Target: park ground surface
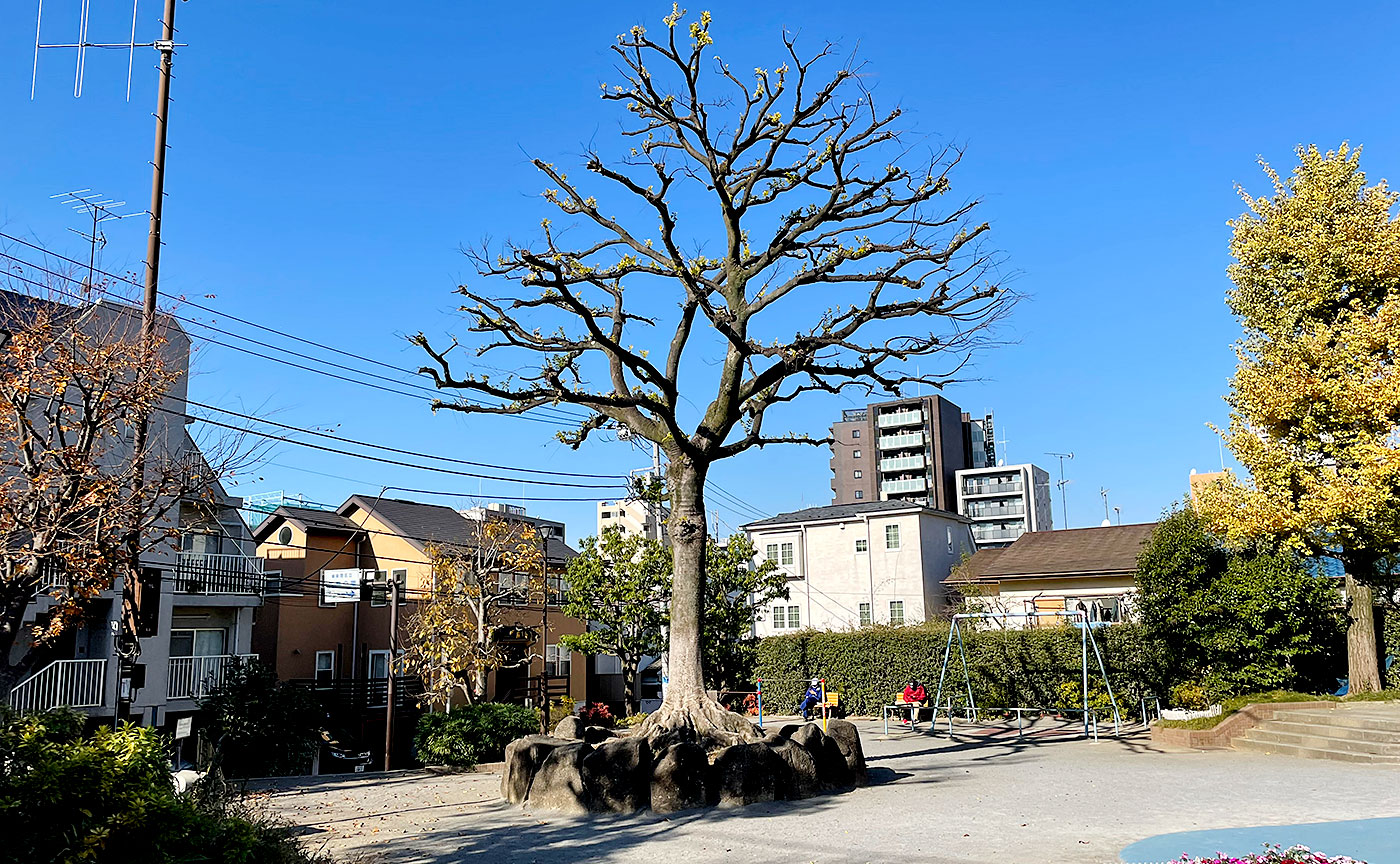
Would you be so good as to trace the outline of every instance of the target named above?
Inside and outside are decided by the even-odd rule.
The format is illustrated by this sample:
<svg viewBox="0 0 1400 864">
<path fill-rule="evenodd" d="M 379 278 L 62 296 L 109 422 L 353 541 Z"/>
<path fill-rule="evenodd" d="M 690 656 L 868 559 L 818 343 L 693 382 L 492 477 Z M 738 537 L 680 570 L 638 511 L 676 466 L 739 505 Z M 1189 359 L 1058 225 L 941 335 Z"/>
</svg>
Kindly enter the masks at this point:
<svg viewBox="0 0 1400 864">
<path fill-rule="evenodd" d="M 879 722 L 858 721 L 871 774 L 869 787 L 801 801 L 655 815 L 577 817 L 503 803 L 498 797 L 498 774 L 433 774 L 421 771 L 266 782 L 249 793 L 261 808 L 297 824 L 305 843 L 347 862 L 573 862 L 735 862 L 955 862 L 959 864 L 1056 864 L 1116 862 L 1127 844 L 1167 832 L 1400 816 L 1400 767 L 1341 763 L 1224 750 L 1203 752 L 1155 746 L 1143 731 L 1094 741 L 1072 738 L 1059 728 L 1017 738 L 1015 730 L 976 735 L 960 728 L 951 742 L 943 728 L 937 737 L 893 727 L 887 739 Z"/>
</svg>

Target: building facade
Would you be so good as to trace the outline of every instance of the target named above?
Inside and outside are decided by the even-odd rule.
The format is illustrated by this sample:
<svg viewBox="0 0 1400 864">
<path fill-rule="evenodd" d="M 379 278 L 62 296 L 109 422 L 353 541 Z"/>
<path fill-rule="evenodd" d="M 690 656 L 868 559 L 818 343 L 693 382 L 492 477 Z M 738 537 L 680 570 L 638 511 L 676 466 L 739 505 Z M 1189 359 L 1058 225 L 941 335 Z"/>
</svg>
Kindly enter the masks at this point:
<svg viewBox="0 0 1400 864">
<path fill-rule="evenodd" d="M 897 500 L 953 512 L 956 506 L 955 474 L 958 470 L 994 463 L 995 451 L 991 415 L 977 420 L 940 395 L 893 400 L 843 412 L 842 419 L 831 426 L 831 457 L 833 504 L 850 504 L 864 501 Z"/>
<path fill-rule="evenodd" d="M 971 520 L 973 537 L 979 549 L 1007 546 L 1026 533 L 1053 530 L 1049 474 L 1033 464 L 1016 465 L 963 469 L 956 473 L 957 511 Z"/>
<path fill-rule="evenodd" d="M 772 560 L 789 578 L 790 598 L 776 603 L 755 621 L 755 633 L 761 637 L 805 629 L 839 630 L 879 624 L 897 625 L 920 623 L 944 610 L 950 604 L 945 582 L 956 565 L 974 550 L 967 518 L 904 501 L 886 500 L 827 506 L 783 514 L 743 526 L 760 560 Z"/>
<path fill-rule="evenodd" d="M 599 502 L 597 506 L 597 535 L 601 536 L 606 529 L 615 528 L 628 535 L 639 535 L 665 542 L 669 539 L 666 523 L 667 514 L 664 506 L 650 503 L 640 500 L 622 500 L 611 502 Z"/>
</svg>

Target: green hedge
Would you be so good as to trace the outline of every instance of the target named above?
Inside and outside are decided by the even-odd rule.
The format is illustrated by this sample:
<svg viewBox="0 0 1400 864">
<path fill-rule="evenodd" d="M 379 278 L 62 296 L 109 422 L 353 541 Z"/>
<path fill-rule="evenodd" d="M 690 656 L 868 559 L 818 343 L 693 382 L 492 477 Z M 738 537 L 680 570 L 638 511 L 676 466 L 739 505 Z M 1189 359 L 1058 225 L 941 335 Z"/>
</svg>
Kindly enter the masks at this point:
<svg viewBox="0 0 1400 864">
<path fill-rule="evenodd" d="M 1398 658 L 1384 679 L 1385 686 L 1389 689 L 1400 689 L 1400 609 L 1378 609 L 1377 614 L 1382 618 L 1384 654 L 1380 659 L 1383 668 L 1386 654 Z"/>
<path fill-rule="evenodd" d="M 535 711 L 523 706 L 499 703 L 482 703 L 452 708 L 451 713 L 430 713 L 421 715 L 415 731 L 414 744 L 417 757 L 422 764 L 470 767 L 481 761 L 497 761 L 503 758 L 505 746 L 512 740 L 539 731 L 539 716 Z"/>
<path fill-rule="evenodd" d="M 949 630 L 947 623 L 900 627 L 881 626 L 841 632 L 809 631 L 765 638 L 759 644 L 756 677 L 763 679 L 765 711 L 786 712 L 797 703 L 809 678 L 825 678 L 829 690 L 841 693 L 842 704 L 850 713 L 876 715 L 911 678 L 924 683 L 931 697 L 938 681 Z M 1080 704 L 1081 632 L 1075 627 L 972 632 L 963 626 L 969 676 L 979 708 L 1026 707 L 1073 707 Z M 1123 624 L 1093 630 L 1120 707 L 1136 714 L 1139 697 L 1166 694 L 1171 682 L 1164 653 L 1137 625 Z M 966 702 L 966 688 L 955 642 L 944 692 L 960 704 Z M 1091 646 L 1090 657 L 1091 705 L 1107 701 Z"/>
</svg>

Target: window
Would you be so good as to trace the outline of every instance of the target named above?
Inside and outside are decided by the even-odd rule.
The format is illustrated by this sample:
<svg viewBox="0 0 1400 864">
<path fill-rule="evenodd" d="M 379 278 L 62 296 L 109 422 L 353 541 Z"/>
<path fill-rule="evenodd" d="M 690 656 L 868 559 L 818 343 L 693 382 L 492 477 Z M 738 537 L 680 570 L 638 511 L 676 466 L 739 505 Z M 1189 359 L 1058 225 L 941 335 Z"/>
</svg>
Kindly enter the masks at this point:
<svg viewBox="0 0 1400 864">
<path fill-rule="evenodd" d="M 388 575 L 386 571 L 377 571 L 373 572 L 373 583 L 370 596 L 370 605 L 373 607 L 383 607 L 388 605 L 388 585 L 387 581 Z"/>
<path fill-rule="evenodd" d="M 861 458 L 862 454 L 862 451 L 858 449 L 855 449 L 852 454 L 853 458 Z"/>
<path fill-rule="evenodd" d="M 569 676 L 571 669 L 571 652 L 567 648 L 557 645 L 547 645 L 546 650 L 545 675 L 554 676 Z"/>
<path fill-rule="evenodd" d="M 778 552 L 779 548 L 778 544 L 766 544 L 765 556 L 768 561 L 777 562 L 778 560 Z"/>
<path fill-rule="evenodd" d="M 281 571 L 265 571 L 265 596 L 276 597 L 300 597 L 302 593 L 296 581 L 284 582 Z"/>
<path fill-rule="evenodd" d="M 784 629 L 786 622 L 786 610 L 784 606 L 773 606 L 771 617 L 773 629 Z"/>
<path fill-rule="evenodd" d="M 860 627 L 869 627 L 872 623 L 872 608 L 870 603 L 859 603 Z"/>
<path fill-rule="evenodd" d="M 787 629 L 800 629 L 801 625 L 800 614 L 800 607 L 795 605 L 787 607 Z"/>
<path fill-rule="evenodd" d="M 335 656 L 333 651 L 317 651 L 315 658 L 315 681 L 318 686 L 330 684 L 334 679 L 334 660 Z"/>
<path fill-rule="evenodd" d="M 863 499 L 863 490 L 856 490 L 853 497 L 857 500 Z"/>
<path fill-rule="evenodd" d="M 885 525 L 885 544 L 887 549 L 896 549 L 900 548 L 900 526 L 896 524 Z"/>
<path fill-rule="evenodd" d="M 785 566 L 791 566 L 794 562 L 794 543 L 783 543 L 781 546 L 781 556 L 780 563 Z"/>
<path fill-rule="evenodd" d="M 618 675 L 622 674 L 622 666 L 620 658 L 615 655 L 605 654 L 599 654 L 595 660 L 595 673 L 599 675 Z"/>
<path fill-rule="evenodd" d="M 861 429 L 853 429 L 852 432 L 852 439 L 859 439 L 861 436 Z"/>
<path fill-rule="evenodd" d="M 853 479 L 861 479 L 863 475 L 862 470 L 856 468 L 853 472 Z"/>
<path fill-rule="evenodd" d="M 225 651 L 226 630 L 221 629 L 172 629 L 170 639 L 170 657 L 205 657 L 223 655 Z"/>
<path fill-rule="evenodd" d="M 279 531 L 277 537 L 277 541 L 279 545 L 287 546 L 291 545 L 293 537 L 293 529 L 289 526 L 284 526 Z"/>
<path fill-rule="evenodd" d="M 863 553 L 868 552 L 868 541 L 865 539 L 857 539 L 855 542 L 855 553 Z"/>
<path fill-rule="evenodd" d="M 890 611 L 890 624 L 893 626 L 902 626 L 904 623 L 904 605 L 903 601 L 890 601 L 889 607 Z"/>
<path fill-rule="evenodd" d="M 366 707 L 384 707 L 387 703 L 387 680 L 389 676 L 390 654 L 389 650 L 375 650 L 369 652 L 369 672 L 368 676 L 371 681 L 382 681 L 386 682 L 384 686 L 369 686 L 368 691 L 368 697 L 367 702 L 372 702 Z"/>
</svg>

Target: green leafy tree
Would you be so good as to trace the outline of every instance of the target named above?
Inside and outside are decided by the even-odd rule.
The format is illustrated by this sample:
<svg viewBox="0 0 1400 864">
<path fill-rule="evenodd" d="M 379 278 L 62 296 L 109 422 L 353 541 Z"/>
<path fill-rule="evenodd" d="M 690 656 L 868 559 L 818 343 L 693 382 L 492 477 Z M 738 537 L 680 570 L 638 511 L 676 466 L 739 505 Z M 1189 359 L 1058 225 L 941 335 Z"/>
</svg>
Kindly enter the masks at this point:
<svg viewBox="0 0 1400 864">
<path fill-rule="evenodd" d="M 787 576 L 773 562 L 766 559 L 755 563 L 755 548 L 746 536 L 736 534 L 724 543 L 710 541 L 707 547 L 705 622 L 703 649 L 707 687 L 717 690 L 742 688 L 751 684 L 757 656 L 757 638 L 753 632 L 753 623 L 761 618 L 771 601 L 789 597 Z"/>
<path fill-rule="evenodd" d="M 1259 543 L 1243 549 L 1232 549 L 1210 531 L 1194 509 L 1174 509 L 1160 521 L 1139 557 L 1136 579 L 1139 589 L 1137 612 L 1149 632 L 1169 652 L 1178 677 L 1199 681 L 1216 697 L 1276 689 L 1314 687 L 1328 682 L 1330 656 L 1342 633 L 1336 592 L 1330 580 L 1311 573 L 1296 553 L 1288 550 L 1269 550 Z"/>
<path fill-rule="evenodd" d="M 1397 196 L 1383 182 L 1369 187 L 1359 165 L 1360 151 L 1343 145 L 1336 151 L 1298 148 L 1299 165 L 1285 178 L 1264 165 L 1274 189 L 1271 197 L 1245 198 L 1250 211 L 1233 221 L 1230 306 L 1245 328 L 1237 350 L 1240 361 L 1227 398 L 1232 410 L 1226 443 L 1249 474 L 1247 481 L 1230 476 L 1201 496 L 1202 513 L 1230 542 L 1244 544 L 1260 537 L 1278 538 L 1307 554 L 1333 554 L 1345 564 L 1349 623 L 1347 635 L 1348 668 L 1352 692 L 1371 692 L 1381 687 L 1374 616 L 1375 590 L 1392 595 L 1396 585 L 1394 564 L 1400 549 L 1400 274 L 1400 217 L 1393 215 Z"/>
<path fill-rule="evenodd" d="M 226 775 L 241 777 L 293 775 L 307 771 L 316 750 L 319 730 L 325 715 L 320 703 L 307 688 L 279 680 L 271 668 L 257 661 L 236 661 L 226 671 L 223 681 L 199 702 L 205 730 L 215 747 L 217 765 Z"/>
<path fill-rule="evenodd" d="M 611 654 L 620 658 L 624 680 L 624 699 L 629 716 L 637 711 L 637 670 L 643 655 L 659 655 L 664 647 L 664 631 L 671 584 L 671 551 L 658 541 L 638 535 L 626 535 L 616 528 L 604 531 L 601 537 L 584 539 L 578 556 L 569 561 L 564 613 L 590 623 L 587 632 L 559 637 L 562 645 L 588 655 Z"/>
</svg>

